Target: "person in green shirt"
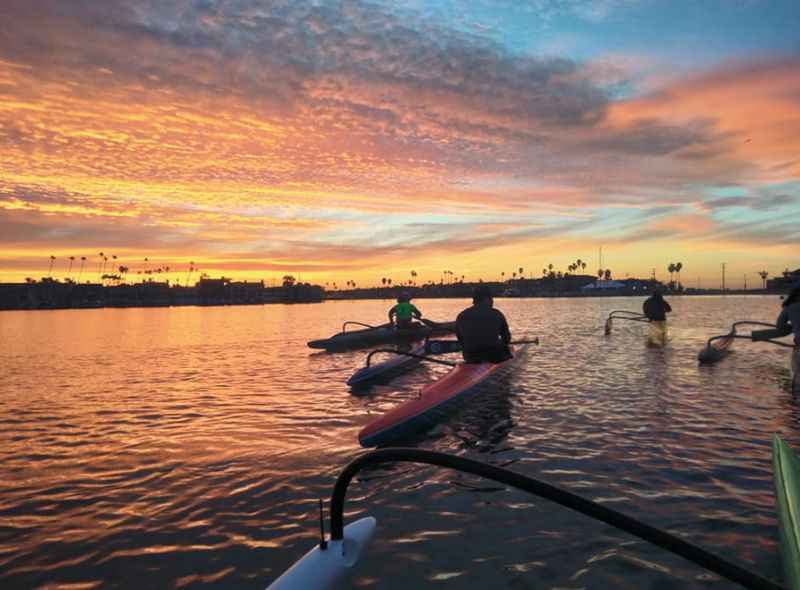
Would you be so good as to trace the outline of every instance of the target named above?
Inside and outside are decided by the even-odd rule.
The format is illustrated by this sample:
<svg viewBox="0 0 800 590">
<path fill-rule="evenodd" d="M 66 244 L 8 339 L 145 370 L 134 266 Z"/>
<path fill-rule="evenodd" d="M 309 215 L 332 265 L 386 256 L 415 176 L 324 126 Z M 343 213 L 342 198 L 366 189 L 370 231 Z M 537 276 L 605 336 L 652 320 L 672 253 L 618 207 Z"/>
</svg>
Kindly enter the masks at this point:
<svg viewBox="0 0 800 590">
<path fill-rule="evenodd" d="M 414 305 L 410 303 L 411 297 L 407 292 L 402 292 L 397 299 L 397 304 L 390 309 L 389 314 L 389 322 L 399 329 L 412 327 L 414 318 L 421 319 L 422 314 Z"/>
</svg>

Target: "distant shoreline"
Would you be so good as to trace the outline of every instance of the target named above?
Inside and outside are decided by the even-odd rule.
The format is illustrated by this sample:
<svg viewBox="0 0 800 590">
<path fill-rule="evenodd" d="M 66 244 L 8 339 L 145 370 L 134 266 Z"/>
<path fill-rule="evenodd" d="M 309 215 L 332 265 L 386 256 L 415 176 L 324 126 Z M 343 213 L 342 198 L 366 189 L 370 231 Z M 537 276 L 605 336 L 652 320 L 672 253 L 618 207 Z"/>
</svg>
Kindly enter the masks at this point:
<svg viewBox="0 0 800 590">
<path fill-rule="evenodd" d="M 81 309 L 149 307 L 208 306 L 314 303 L 349 300 L 394 300 L 403 292 L 416 299 L 470 299 L 474 288 L 479 285 L 488 286 L 497 298 L 576 298 L 641 297 L 650 295 L 657 290 L 669 297 L 685 296 L 778 295 L 788 291 L 800 272 L 787 273 L 783 277 L 769 280 L 762 289 L 713 289 L 685 288 L 678 282 L 663 283 L 654 279 L 599 280 L 588 275 L 551 276 L 538 279 L 515 279 L 491 282 L 467 282 L 461 281 L 415 284 L 357 287 L 353 284 L 347 290 L 327 289 L 322 286 L 288 280 L 281 286 L 267 288 L 263 282 L 234 281 L 225 277 L 214 279 L 205 276 L 191 286 L 151 280 L 130 284 L 121 282 L 117 276 L 115 283 L 82 283 L 44 278 L 38 281 L 30 279 L 23 283 L 0 283 L 0 310 Z"/>
<path fill-rule="evenodd" d="M 0 305 L 0 311 L 41 311 L 95 309 L 165 308 L 176 307 L 214 307 L 253 306 L 279 304 L 316 304 L 328 301 L 394 301 L 397 295 L 390 293 L 364 295 L 344 292 L 330 292 L 320 299 L 308 300 L 271 300 L 244 302 L 202 302 L 196 301 L 174 302 L 86 304 L 72 305 L 8 306 Z M 593 294 L 575 293 L 529 294 L 521 295 L 495 295 L 496 300 L 526 299 L 597 299 L 620 298 L 637 298 L 646 297 L 650 293 L 623 293 L 606 292 Z M 696 290 L 663 294 L 666 298 L 709 296 L 782 296 L 782 292 L 770 290 L 741 290 Z M 470 298 L 470 294 L 440 294 L 424 293 L 414 296 L 415 299 L 457 299 L 461 300 Z"/>
</svg>

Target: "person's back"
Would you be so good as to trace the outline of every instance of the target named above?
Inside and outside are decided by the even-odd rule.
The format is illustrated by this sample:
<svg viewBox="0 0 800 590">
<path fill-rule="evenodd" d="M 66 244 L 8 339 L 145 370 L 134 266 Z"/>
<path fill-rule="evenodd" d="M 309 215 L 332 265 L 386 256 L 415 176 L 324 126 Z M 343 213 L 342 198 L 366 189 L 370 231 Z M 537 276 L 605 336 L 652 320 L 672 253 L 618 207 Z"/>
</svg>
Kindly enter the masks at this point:
<svg viewBox="0 0 800 590">
<path fill-rule="evenodd" d="M 414 326 L 413 318 L 421 319 L 421 313 L 414 305 L 410 303 L 410 295 L 404 291 L 398 298 L 398 303 L 389 310 L 389 319 L 390 323 L 395 325 L 399 328 L 408 328 Z"/>
<path fill-rule="evenodd" d="M 671 307 L 663 298 L 659 292 L 655 292 L 652 296 L 647 299 L 643 304 L 643 312 L 649 321 L 653 322 L 666 321 L 666 313 L 671 312 Z"/>
<path fill-rule="evenodd" d="M 800 345 L 800 285 L 795 285 L 782 305 L 782 309 L 776 322 L 776 327 L 780 330 L 787 329 L 790 323 L 794 334 L 794 339 L 795 345 Z"/>
<path fill-rule="evenodd" d="M 491 362 L 500 362 L 512 357 L 508 346 L 511 338 L 507 322 L 502 312 L 493 308 L 491 293 L 486 287 L 477 287 L 473 296 L 473 305 L 460 313 L 456 320 L 456 336 L 461 344 L 464 360 L 468 363 Z"/>
</svg>

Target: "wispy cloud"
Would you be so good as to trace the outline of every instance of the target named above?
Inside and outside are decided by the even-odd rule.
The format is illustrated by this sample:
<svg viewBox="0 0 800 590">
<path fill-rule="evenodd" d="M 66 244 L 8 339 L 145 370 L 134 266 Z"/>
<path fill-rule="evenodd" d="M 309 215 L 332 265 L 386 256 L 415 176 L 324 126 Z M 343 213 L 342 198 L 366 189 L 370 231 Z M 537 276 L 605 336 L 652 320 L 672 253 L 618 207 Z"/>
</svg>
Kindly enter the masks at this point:
<svg viewBox="0 0 800 590">
<path fill-rule="evenodd" d="M 0 9 L 3 21 L 15 24 L 0 35 L 0 243 L 20 253 L 108 245 L 130 252 L 149 249 L 217 261 L 221 268 L 260 269 L 303 264 L 330 272 L 446 252 L 458 257 L 504 243 L 538 251 L 556 238 L 577 241 L 614 235 L 631 240 L 690 236 L 697 241 L 730 240 L 733 227 L 758 239 L 757 231 L 718 214 L 740 207 L 766 214 L 775 206 L 797 213 L 797 200 L 790 192 L 757 196 L 763 187 L 783 185 L 800 177 L 797 139 L 800 135 L 800 57 L 735 63 L 641 93 L 619 93 L 639 74 L 628 69 L 638 58 L 589 61 L 569 57 L 541 58 L 511 50 L 479 28 L 429 18 L 431 7 L 423 3 L 221 0 L 69 3 L 6 1 Z M 626 12 L 631 3 L 531 2 L 522 7 L 552 19 L 568 14 L 596 23 Z M 718 196 L 715 187 L 741 186 L 743 196 Z"/>
</svg>

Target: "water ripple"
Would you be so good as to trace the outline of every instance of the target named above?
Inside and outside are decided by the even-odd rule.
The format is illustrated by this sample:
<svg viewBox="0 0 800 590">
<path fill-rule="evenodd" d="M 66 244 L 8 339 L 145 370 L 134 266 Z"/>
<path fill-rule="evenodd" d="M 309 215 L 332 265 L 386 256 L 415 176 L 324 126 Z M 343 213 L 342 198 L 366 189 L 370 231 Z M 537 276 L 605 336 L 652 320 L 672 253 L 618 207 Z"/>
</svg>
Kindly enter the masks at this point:
<svg viewBox="0 0 800 590">
<path fill-rule="evenodd" d="M 4 363 L 0 391 L 0 584 L 4 588 L 262 588 L 315 542 L 318 498 L 327 498 L 339 469 L 358 453 L 356 432 L 373 418 L 416 393 L 446 368 L 427 365 L 361 397 L 351 396 L 343 381 L 364 360 L 364 353 L 321 354 L 307 350 L 304 341 L 336 331 L 345 319 L 381 322 L 388 302 L 327 302 L 322 305 L 24 312 L 0 312 L 0 356 Z M 772 320 L 779 302 L 771 297 L 726 298 L 675 298 L 671 340 L 665 348 L 647 347 L 645 326 L 618 321 L 609 337 L 601 329 L 611 309 L 640 307 L 635 299 L 498 300 L 517 336 L 538 335 L 542 344 L 530 350 L 518 369 L 416 442 L 421 447 L 464 455 L 544 479 L 680 535 L 775 579 L 780 577 L 769 445 L 773 431 L 800 447 L 800 405 L 787 391 L 789 372 L 785 351 L 745 343 L 716 367 L 697 367 L 695 355 L 709 335 L 723 332 L 734 318 Z M 358 588 L 472 587 L 623 588 L 727 588 L 731 585 L 654 547 L 540 499 L 476 477 L 404 463 L 363 471 L 350 487 L 347 519 L 370 513 L 379 519 L 378 536 L 351 583 Z M 430 318 L 451 319 L 466 302 L 437 300 L 417 302 Z"/>
</svg>

